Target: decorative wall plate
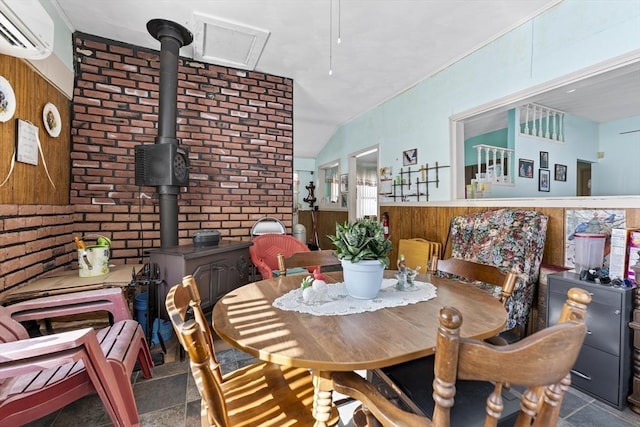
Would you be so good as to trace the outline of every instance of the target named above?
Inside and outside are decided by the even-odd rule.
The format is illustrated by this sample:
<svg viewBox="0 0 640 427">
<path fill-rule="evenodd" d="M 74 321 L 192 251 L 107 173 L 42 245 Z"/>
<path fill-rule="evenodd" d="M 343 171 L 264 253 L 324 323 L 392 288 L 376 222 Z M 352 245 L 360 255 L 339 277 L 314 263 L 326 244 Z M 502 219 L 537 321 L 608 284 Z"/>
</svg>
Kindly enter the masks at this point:
<svg viewBox="0 0 640 427">
<path fill-rule="evenodd" d="M 0 122 L 6 122 L 12 118 L 15 112 L 16 106 L 16 101 L 15 94 L 11 85 L 4 77 L 0 76 Z"/>
<path fill-rule="evenodd" d="M 59 112 L 56 106 L 51 103 L 47 103 L 43 109 L 43 121 L 46 129 L 49 135 L 53 137 L 58 137 L 61 131 L 61 120 Z"/>
</svg>

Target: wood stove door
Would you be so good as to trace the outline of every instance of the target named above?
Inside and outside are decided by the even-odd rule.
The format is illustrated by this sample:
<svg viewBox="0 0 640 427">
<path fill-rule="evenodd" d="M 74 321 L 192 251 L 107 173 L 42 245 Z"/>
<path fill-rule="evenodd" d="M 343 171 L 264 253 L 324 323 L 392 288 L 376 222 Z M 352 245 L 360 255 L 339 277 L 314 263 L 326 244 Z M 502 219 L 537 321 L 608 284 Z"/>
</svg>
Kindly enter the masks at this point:
<svg viewBox="0 0 640 427">
<path fill-rule="evenodd" d="M 192 274 L 196 282 L 201 299 L 201 306 L 204 311 L 208 311 L 213 306 L 211 298 L 211 294 L 212 270 L 213 265 L 209 263 L 199 265 L 194 269 Z"/>
</svg>

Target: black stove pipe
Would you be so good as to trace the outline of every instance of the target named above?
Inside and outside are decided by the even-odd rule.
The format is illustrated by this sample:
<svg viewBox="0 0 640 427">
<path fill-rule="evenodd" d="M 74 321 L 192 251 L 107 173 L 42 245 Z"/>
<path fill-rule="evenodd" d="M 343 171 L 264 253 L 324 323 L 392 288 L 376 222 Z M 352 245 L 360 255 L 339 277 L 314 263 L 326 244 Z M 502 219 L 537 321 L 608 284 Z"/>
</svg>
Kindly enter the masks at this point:
<svg viewBox="0 0 640 427">
<path fill-rule="evenodd" d="M 159 103 L 157 144 L 179 144 L 176 135 L 178 67 L 179 49 L 190 44 L 194 40 L 191 32 L 179 24 L 163 19 L 152 19 L 147 24 L 147 30 L 153 37 L 161 42 L 160 61 Z M 179 190 L 179 186 L 161 185 L 156 188 L 159 195 L 160 219 L 160 231 L 161 247 L 178 246 L 178 208 L 177 197 Z"/>
</svg>

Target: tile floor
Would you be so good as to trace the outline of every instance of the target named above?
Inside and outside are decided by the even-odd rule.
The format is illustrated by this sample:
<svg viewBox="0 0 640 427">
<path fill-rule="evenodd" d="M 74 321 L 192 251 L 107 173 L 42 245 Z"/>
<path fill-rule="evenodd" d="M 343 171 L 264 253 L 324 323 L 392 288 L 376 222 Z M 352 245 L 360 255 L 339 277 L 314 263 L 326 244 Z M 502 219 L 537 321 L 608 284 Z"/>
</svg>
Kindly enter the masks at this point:
<svg viewBox="0 0 640 427">
<path fill-rule="evenodd" d="M 145 381 L 138 373 L 134 377 L 134 390 L 142 427 L 157 427 L 200 426 L 200 397 L 188 369 L 188 361 L 180 361 L 175 347 L 169 343 L 165 363 L 154 368 L 154 378 Z M 627 408 L 623 411 L 619 411 L 595 400 L 572 388 L 565 396 L 561 410 L 561 420 L 558 427 L 627 427 L 640 426 L 640 416 Z M 99 399 L 95 394 L 82 399 L 55 413 L 29 424 L 28 427 L 74 427 L 83 426 L 99 427 L 112 425 Z M 252 362 L 252 357 L 221 342 L 216 347 L 224 373 Z M 340 407 L 341 427 L 351 427 L 351 414 L 358 401 Z M 159 351 L 154 348 L 151 352 Z"/>
</svg>

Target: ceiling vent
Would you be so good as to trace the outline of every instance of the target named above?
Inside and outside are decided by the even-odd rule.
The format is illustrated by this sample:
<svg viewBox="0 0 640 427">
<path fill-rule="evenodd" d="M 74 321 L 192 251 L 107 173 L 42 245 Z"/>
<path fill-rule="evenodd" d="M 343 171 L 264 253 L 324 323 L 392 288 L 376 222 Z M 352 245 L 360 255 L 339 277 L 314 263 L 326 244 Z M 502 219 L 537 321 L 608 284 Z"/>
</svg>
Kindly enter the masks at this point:
<svg viewBox="0 0 640 427">
<path fill-rule="evenodd" d="M 195 22 L 194 41 L 194 58 L 204 62 L 249 70 L 254 70 L 270 34 L 269 31 L 236 23 L 211 16 L 195 13 L 194 18 Z"/>
<path fill-rule="evenodd" d="M 30 59 L 43 59 L 50 55 L 53 49 L 54 31 L 54 22 L 38 0 L 0 0 L 0 53 L 12 56 Z"/>
</svg>

